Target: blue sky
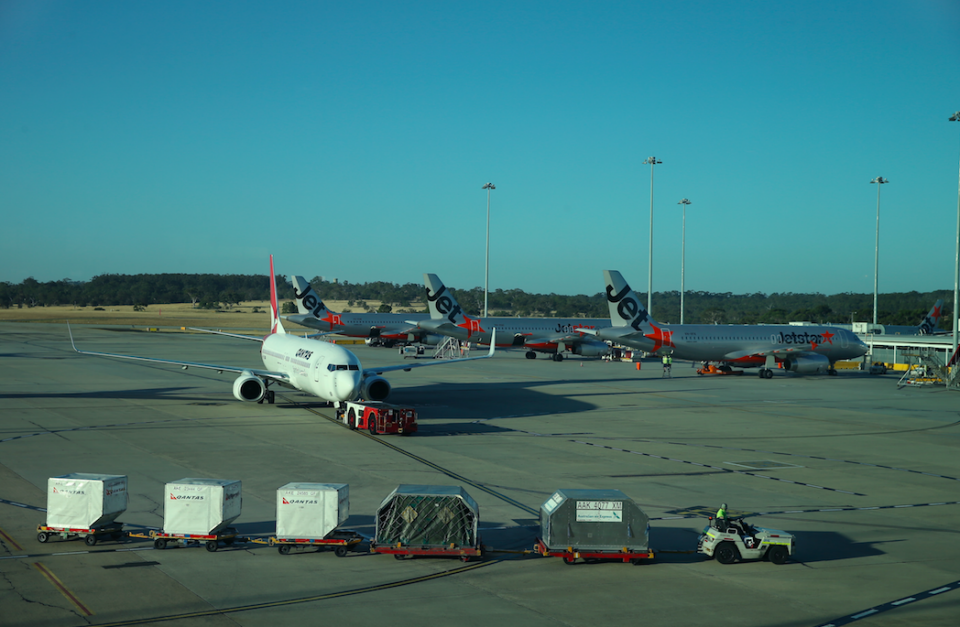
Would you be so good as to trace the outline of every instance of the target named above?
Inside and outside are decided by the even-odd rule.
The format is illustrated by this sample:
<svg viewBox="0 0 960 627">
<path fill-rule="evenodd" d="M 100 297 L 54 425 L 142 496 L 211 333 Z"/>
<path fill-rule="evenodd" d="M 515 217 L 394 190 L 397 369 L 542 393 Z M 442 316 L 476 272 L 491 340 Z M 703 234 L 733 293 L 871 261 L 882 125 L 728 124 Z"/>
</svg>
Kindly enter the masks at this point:
<svg viewBox="0 0 960 627">
<path fill-rule="evenodd" d="M 640 293 L 647 290 L 650 193 L 649 155 L 663 160 L 654 173 L 654 291 L 680 289 L 681 198 L 687 197 L 686 289 L 716 292 L 872 292 L 877 175 L 891 180 L 881 189 L 880 292 L 953 288 L 960 124 L 947 121 L 960 107 L 960 4 L 952 0 L 813 2 L 281 2 L 56 2 L 5 0 L 0 10 L 0 281 L 86 279 L 105 273 L 267 273 L 267 254 L 274 253 L 278 273 L 367 281 L 420 282 L 423 272 L 437 272 L 453 288 L 483 286 L 486 181 L 498 186 L 492 195 L 490 287 L 549 293 L 596 293 L 602 289 L 601 269 L 619 269 Z"/>
</svg>

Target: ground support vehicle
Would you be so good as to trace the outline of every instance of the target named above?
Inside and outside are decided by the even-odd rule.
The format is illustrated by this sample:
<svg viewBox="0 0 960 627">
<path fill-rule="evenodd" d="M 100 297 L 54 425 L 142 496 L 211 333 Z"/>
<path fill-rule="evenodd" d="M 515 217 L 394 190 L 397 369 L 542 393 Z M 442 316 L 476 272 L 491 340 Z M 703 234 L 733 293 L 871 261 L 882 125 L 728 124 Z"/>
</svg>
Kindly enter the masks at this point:
<svg viewBox="0 0 960 627">
<path fill-rule="evenodd" d="M 484 554 L 484 548 L 482 544 L 477 546 L 457 546 L 452 544 L 447 546 L 410 546 L 399 543 L 387 545 L 379 545 L 375 542 L 371 542 L 370 549 L 371 553 L 392 554 L 398 561 L 419 556 L 438 557 L 457 557 L 463 562 L 468 562 L 475 558 L 482 558 Z"/>
<path fill-rule="evenodd" d="M 185 547 L 191 545 L 203 544 L 208 552 L 216 552 L 221 542 L 226 546 L 232 546 L 236 541 L 244 542 L 245 538 L 238 538 L 238 533 L 235 528 L 229 527 L 221 531 L 213 534 L 189 534 L 169 533 L 151 530 L 148 537 L 154 540 L 154 548 L 160 550 L 164 549 L 171 544 Z"/>
<path fill-rule="evenodd" d="M 112 522 L 107 525 L 94 528 L 75 528 L 38 525 L 37 530 L 37 540 L 41 543 L 45 543 L 56 536 L 64 540 L 82 538 L 87 546 L 95 546 L 99 541 L 108 537 L 113 540 L 117 540 L 125 535 L 122 529 L 122 522 Z"/>
<path fill-rule="evenodd" d="M 734 370 L 729 366 L 726 365 L 716 366 L 712 364 L 707 364 L 700 368 L 696 371 L 698 375 L 743 375 L 743 370 Z"/>
<path fill-rule="evenodd" d="M 269 546 L 277 546 L 280 554 L 287 555 L 293 552 L 303 552 L 308 548 L 313 548 L 318 552 L 333 551 L 337 557 L 345 557 L 349 552 L 354 551 L 356 546 L 362 542 L 364 538 L 357 532 L 346 530 L 336 530 L 327 537 L 320 539 L 288 538 L 271 537 L 268 541 Z"/>
<path fill-rule="evenodd" d="M 723 564 L 729 564 L 744 560 L 759 560 L 766 559 L 778 565 L 786 563 L 796 550 L 796 541 L 793 535 L 783 531 L 758 527 L 748 524 L 742 517 L 728 520 L 710 518 L 710 522 L 699 538 L 697 552 L 704 554 L 709 558 L 716 557 L 717 561 Z"/>
<path fill-rule="evenodd" d="M 402 407 L 385 403 L 375 402 L 362 403 L 358 402 L 343 402 L 337 410 L 337 419 L 351 429 L 357 429 L 366 430 L 375 435 L 395 434 L 409 435 L 417 431 L 417 413 L 415 409 L 410 407 Z"/>
<path fill-rule="evenodd" d="M 586 562 L 602 560 L 621 560 L 624 564 L 628 562 L 637 565 L 645 561 L 654 559 L 654 553 L 652 549 L 640 552 L 628 550 L 625 546 L 621 551 L 603 550 L 590 550 L 582 551 L 575 547 L 567 547 L 563 549 L 549 549 L 541 539 L 537 538 L 534 551 L 544 557 L 561 557 L 566 565 L 574 565 L 579 558 Z"/>
</svg>

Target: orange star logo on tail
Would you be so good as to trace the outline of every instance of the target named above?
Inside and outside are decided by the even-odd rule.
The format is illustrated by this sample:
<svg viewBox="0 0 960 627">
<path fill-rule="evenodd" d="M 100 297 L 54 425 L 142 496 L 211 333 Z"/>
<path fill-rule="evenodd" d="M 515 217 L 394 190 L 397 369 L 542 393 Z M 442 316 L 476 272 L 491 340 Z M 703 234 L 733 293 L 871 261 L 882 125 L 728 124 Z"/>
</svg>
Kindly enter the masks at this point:
<svg viewBox="0 0 960 627">
<path fill-rule="evenodd" d="M 480 325 L 480 319 L 472 319 L 464 315 L 465 322 L 456 326 L 466 329 L 468 333 L 467 337 L 470 338 L 473 333 L 484 333 L 485 331 Z"/>
<path fill-rule="evenodd" d="M 655 352 L 664 346 L 676 348 L 672 340 L 673 331 L 664 330 L 651 323 L 650 325 L 653 329 L 653 333 L 645 334 L 646 337 L 654 341 L 654 349 L 650 352 Z"/>
<path fill-rule="evenodd" d="M 330 323 L 330 331 L 334 330 L 334 326 L 342 326 L 342 319 L 340 314 L 327 313 L 329 314 L 326 317 L 321 319 L 321 321 Z"/>
</svg>

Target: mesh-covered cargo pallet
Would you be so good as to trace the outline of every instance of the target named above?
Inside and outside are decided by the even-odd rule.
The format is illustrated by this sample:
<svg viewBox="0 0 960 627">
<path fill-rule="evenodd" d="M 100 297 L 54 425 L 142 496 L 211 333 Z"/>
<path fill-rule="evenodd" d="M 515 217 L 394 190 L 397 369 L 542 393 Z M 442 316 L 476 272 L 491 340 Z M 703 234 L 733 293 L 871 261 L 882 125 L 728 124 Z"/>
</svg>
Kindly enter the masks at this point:
<svg viewBox="0 0 960 627">
<path fill-rule="evenodd" d="M 460 486 L 399 485 L 381 504 L 377 513 L 376 536 L 376 546 L 406 547 L 410 548 L 443 547 L 457 548 L 464 547 L 478 548 L 479 506 Z"/>
</svg>

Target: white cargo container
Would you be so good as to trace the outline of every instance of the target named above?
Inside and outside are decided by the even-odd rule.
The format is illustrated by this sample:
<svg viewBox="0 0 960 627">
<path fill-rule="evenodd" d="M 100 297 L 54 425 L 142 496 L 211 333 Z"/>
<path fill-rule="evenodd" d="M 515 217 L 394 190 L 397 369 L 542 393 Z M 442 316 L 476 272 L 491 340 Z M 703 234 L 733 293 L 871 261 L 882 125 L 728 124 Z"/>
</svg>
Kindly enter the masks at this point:
<svg viewBox="0 0 960 627">
<path fill-rule="evenodd" d="M 46 523 L 48 527 L 82 529 L 92 529 L 108 525 L 126 510 L 128 503 L 127 476 L 87 473 L 72 473 L 48 479 L 48 490 Z"/>
<path fill-rule="evenodd" d="M 163 532 L 167 534 L 212 535 L 222 530 L 240 516 L 242 503 L 241 488 L 241 481 L 198 478 L 187 478 L 166 484 L 164 498 L 164 517 Z"/>
<path fill-rule="evenodd" d="M 276 534 L 278 538 L 315 539 L 323 539 L 347 520 L 349 513 L 349 486 L 345 484 L 311 483 L 288 483 L 277 490 Z"/>
</svg>

